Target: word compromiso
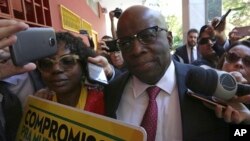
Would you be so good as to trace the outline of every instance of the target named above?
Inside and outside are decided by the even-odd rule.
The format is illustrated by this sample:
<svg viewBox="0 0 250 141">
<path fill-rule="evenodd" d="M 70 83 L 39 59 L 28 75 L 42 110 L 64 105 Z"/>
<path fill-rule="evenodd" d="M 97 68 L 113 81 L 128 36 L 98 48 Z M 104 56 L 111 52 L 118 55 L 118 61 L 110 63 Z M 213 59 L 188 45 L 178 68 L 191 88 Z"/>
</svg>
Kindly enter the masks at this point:
<svg viewBox="0 0 250 141">
<path fill-rule="evenodd" d="M 58 121 L 54 120 L 44 116 L 39 116 L 39 114 L 30 110 L 28 110 L 25 116 L 25 119 L 24 124 L 33 130 L 38 130 L 40 134 L 45 134 L 45 131 L 48 135 L 48 138 L 50 138 L 54 140 L 58 140 L 62 141 L 73 140 L 86 141 L 84 140 L 91 141 L 96 141 L 95 137 L 91 135 L 90 136 L 86 136 L 86 133 L 82 131 L 77 131 L 74 133 L 72 128 L 67 126 L 68 125 L 61 123 L 63 124 L 58 123 Z"/>
</svg>

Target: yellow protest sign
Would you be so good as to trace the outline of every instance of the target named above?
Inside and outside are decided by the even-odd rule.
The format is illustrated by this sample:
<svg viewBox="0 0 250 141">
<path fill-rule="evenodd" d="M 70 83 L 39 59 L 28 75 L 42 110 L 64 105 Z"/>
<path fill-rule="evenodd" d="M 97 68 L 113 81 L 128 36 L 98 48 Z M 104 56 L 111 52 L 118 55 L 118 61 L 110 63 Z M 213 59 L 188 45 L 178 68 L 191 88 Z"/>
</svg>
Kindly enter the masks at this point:
<svg viewBox="0 0 250 141">
<path fill-rule="evenodd" d="M 17 136 L 17 141 L 48 141 L 52 140 L 59 141 L 136 141 L 146 141 L 146 133 L 144 129 L 140 127 L 124 123 L 120 121 L 85 111 L 53 102 L 32 96 L 28 96 L 28 100 L 19 128 Z"/>
</svg>

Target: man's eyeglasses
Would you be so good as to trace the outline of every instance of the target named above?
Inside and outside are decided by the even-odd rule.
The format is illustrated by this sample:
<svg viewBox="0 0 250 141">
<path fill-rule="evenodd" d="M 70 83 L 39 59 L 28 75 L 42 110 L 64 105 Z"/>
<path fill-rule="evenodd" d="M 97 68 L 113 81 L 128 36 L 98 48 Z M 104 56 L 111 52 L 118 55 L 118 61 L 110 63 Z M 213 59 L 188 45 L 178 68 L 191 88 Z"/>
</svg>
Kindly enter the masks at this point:
<svg viewBox="0 0 250 141">
<path fill-rule="evenodd" d="M 37 62 L 38 69 L 42 71 L 47 72 L 51 71 L 53 67 L 56 63 L 59 63 L 59 66 L 65 70 L 69 70 L 70 69 L 75 65 L 77 64 L 77 59 L 78 61 L 79 57 L 78 55 L 66 54 L 68 55 L 61 56 L 58 60 L 54 60 L 50 58 L 48 58 L 42 59 Z"/>
<path fill-rule="evenodd" d="M 229 63 L 235 63 L 239 61 L 241 58 L 243 63 L 246 67 L 250 67 L 250 56 L 240 57 L 238 54 L 234 53 L 227 53 L 225 57 L 226 61 Z"/>
<path fill-rule="evenodd" d="M 132 42 L 135 40 L 133 39 L 137 39 L 141 44 L 145 45 L 153 43 L 156 41 L 158 32 L 160 31 L 164 31 L 168 32 L 168 30 L 166 29 L 161 28 L 157 26 L 152 26 L 154 27 L 150 27 L 143 30 L 139 32 L 134 35 L 117 39 L 117 43 L 121 50 L 124 51 L 130 51 L 132 47 Z"/>
</svg>

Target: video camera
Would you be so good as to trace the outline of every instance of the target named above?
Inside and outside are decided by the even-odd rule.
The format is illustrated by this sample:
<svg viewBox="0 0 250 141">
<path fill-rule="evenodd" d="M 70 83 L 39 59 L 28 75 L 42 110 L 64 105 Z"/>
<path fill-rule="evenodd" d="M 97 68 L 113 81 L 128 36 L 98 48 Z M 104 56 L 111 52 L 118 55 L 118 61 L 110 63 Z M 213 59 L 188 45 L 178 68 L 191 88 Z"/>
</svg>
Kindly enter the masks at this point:
<svg viewBox="0 0 250 141">
<path fill-rule="evenodd" d="M 118 48 L 116 40 L 111 40 L 109 41 L 105 41 L 106 44 L 109 49 L 110 50 L 106 50 L 107 52 L 111 52 L 120 51 L 119 46 Z"/>
<path fill-rule="evenodd" d="M 122 9 L 118 8 L 117 7 L 114 11 L 113 9 L 114 15 L 116 18 L 119 18 L 122 12 Z"/>
</svg>

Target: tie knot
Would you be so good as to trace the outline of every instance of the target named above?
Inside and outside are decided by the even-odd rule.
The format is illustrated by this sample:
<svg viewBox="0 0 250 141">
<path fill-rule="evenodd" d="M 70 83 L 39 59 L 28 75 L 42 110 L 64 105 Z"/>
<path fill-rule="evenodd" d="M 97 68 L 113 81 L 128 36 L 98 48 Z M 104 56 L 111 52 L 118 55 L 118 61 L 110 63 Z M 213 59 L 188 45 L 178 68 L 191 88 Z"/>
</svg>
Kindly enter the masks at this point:
<svg viewBox="0 0 250 141">
<path fill-rule="evenodd" d="M 159 87 L 155 86 L 150 86 L 152 87 L 148 87 L 146 91 L 147 91 L 148 95 L 150 100 L 155 100 L 156 96 L 157 96 L 161 89 Z"/>
</svg>

